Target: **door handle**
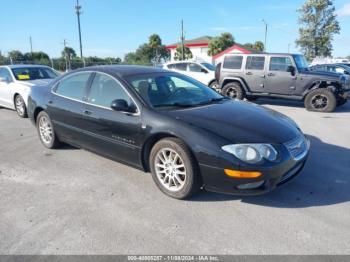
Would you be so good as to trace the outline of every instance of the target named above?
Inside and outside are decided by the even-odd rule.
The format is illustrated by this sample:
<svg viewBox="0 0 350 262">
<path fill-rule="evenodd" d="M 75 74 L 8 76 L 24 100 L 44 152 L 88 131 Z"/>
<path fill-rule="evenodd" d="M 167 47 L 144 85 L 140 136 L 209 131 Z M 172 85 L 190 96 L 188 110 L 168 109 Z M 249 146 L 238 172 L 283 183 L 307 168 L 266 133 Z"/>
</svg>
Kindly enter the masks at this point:
<svg viewBox="0 0 350 262">
<path fill-rule="evenodd" d="M 246 72 L 246 75 L 253 75 L 253 73 L 251 72 Z"/>
<path fill-rule="evenodd" d="M 86 115 L 92 115 L 92 112 L 87 110 L 85 110 L 84 113 Z"/>
<path fill-rule="evenodd" d="M 268 76 L 275 76 L 275 74 L 273 73 L 269 73 Z"/>
</svg>

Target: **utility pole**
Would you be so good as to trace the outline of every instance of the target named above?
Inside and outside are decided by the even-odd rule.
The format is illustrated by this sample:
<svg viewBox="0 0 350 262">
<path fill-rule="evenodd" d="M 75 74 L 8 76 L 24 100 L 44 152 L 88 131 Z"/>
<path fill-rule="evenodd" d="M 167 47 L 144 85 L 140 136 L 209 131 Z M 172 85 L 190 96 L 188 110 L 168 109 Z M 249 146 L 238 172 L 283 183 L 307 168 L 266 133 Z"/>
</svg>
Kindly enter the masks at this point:
<svg viewBox="0 0 350 262">
<path fill-rule="evenodd" d="M 79 4 L 79 0 L 76 0 L 76 4 L 75 8 L 77 17 L 78 25 L 79 36 L 80 50 L 80 56 L 82 60 L 83 58 L 82 46 L 81 33 L 80 19 L 81 11 L 81 6 Z"/>
<path fill-rule="evenodd" d="M 264 48 L 264 52 L 266 52 L 267 48 L 267 37 L 268 25 L 264 19 L 262 19 L 263 24 L 264 22 L 265 28 L 265 35 Z"/>
<path fill-rule="evenodd" d="M 184 29 L 183 20 L 181 20 L 181 37 L 182 53 L 182 60 L 185 60 L 185 48 L 184 44 L 185 40 L 184 33 Z"/>
<path fill-rule="evenodd" d="M 30 35 L 29 39 L 30 43 L 30 48 L 32 58 L 33 56 L 33 49 L 32 42 L 32 38 Z"/>
<path fill-rule="evenodd" d="M 68 70 L 68 59 L 66 50 L 67 44 L 67 42 L 65 38 L 63 42 L 64 47 L 64 51 L 65 61 L 66 73 Z"/>
</svg>

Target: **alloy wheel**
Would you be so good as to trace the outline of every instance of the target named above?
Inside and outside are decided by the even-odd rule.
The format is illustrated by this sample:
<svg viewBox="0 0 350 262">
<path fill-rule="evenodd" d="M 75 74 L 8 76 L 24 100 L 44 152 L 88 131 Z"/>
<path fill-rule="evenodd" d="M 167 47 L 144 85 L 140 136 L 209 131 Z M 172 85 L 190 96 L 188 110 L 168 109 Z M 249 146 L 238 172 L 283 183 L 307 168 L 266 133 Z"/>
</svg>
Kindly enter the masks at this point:
<svg viewBox="0 0 350 262">
<path fill-rule="evenodd" d="M 21 116 L 23 116 L 25 112 L 25 105 L 23 99 L 22 100 L 21 96 L 18 95 L 15 100 L 16 109 L 17 113 Z"/>
<path fill-rule="evenodd" d="M 167 190 L 175 192 L 180 190 L 184 187 L 186 180 L 186 168 L 184 162 L 180 156 L 175 150 L 168 148 L 162 148 L 157 154 L 155 158 L 155 169 L 157 177 L 159 181 Z"/>
<path fill-rule="evenodd" d="M 324 95 L 320 94 L 316 94 L 318 95 L 313 96 L 311 100 L 311 102 L 312 106 L 316 109 L 321 109 L 327 107 L 328 103 L 328 98 Z"/>
<path fill-rule="evenodd" d="M 237 98 L 237 90 L 234 88 L 229 88 L 227 91 L 227 96 L 231 97 L 232 98 Z"/>
<path fill-rule="evenodd" d="M 46 116 L 42 116 L 39 120 L 39 130 L 40 136 L 42 140 L 45 144 L 49 144 L 51 143 L 53 138 L 53 134 L 51 124 L 49 120 Z"/>
</svg>

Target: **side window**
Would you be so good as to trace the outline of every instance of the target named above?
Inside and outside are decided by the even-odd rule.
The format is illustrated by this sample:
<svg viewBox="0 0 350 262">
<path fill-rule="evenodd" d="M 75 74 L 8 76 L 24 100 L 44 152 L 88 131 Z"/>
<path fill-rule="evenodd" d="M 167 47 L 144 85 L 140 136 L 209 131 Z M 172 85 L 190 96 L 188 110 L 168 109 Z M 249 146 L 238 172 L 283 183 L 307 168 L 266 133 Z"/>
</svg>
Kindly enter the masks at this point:
<svg viewBox="0 0 350 262">
<path fill-rule="evenodd" d="M 88 98 L 88 102 L 92 104 L 108 108 L 110 108 L 112 101 L 118 99 L 122 99 L 126 101 L 130 104 L 132 99 L 130 97 L 119 83 L 111 77 L 104 74 L 96 73 L 96 74 L 92 83 L 90 91 Z"/>
<path fill-rule="evenodd" d="M 175 65 L 174 69 L 175 68 L 177 70 L 183 71 L 187 71 L 187 63 L 178 63 L 173 65 Z"/>
<path fill-rule="evenodd" d="M 230 69 L 241 69 L 242 66 L 243 56 L 226 56 L 224 60 L 223 67 L 223 68 Z"/>
<path fill-rule="evenodd" d="M 202 72 L 202 67 L 197 64 L 193 63 L 190 63 L 189 66 L 189 71 L 192 72 Z"/>
<path fill-rule="evenodd" d="M 7 79 L 10 81 L 12 80 L 12 78 L 10 72 L 5 68 L 0 68 L 0 78 Z"/>
<path fill-rule="evenodd" d="M 261 56 L 248 56 L 247 59 L 246 65 L 246 69 L 255 70 L 264 70 L 265 61 L 265 57 Z"/>
<path fill-rule="evenodd" d="M 269 70 L 272 71 L 278 71 L 287 72 L 288 67 L 291 66 L 292 66 L 292 62 L 290 58 L 288 57 L 271 57 L 270 61 L 270 65 Z"/>
<path fill-rule="evenodd" d="M 335 66 L 327 66 L 327 71 L 332 72 L 336 72 L 336 70 Z"/>
<path fill-rule="evenodd" d="M 345 70 L 344 69 L 340 67 L 336 67 L 335 71 L 338 73 L 344 74 L 345 72 Z"/>
<path fill-rule="evenodd" d="M 70 76 L 69 76 L 61 81 L 56 88 L 55 93 L 69 98 L 78 100 L 82 100 L 84 96 L 85 89 L 91 73 L 89 73 L 83 72 L 85 73 L 80 73 Z"/>
<path fill-rule="evenodd" d="M 168 69 L 174 69 L 175 67 L 175 65 L 173 64 L 168 64 L 167 68 L 168 66 Z"/>
</svg>

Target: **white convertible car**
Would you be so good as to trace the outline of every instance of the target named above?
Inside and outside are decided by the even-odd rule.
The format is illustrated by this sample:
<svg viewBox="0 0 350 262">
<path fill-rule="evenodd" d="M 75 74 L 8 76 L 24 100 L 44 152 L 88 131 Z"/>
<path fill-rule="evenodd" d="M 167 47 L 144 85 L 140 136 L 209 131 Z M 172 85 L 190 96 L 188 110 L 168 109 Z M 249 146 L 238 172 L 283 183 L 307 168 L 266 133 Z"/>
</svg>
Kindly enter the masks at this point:
<svg viewBox="0 0 350 262">
<path fill-rule="evenodd" d="M 32 87 L 35 86 L 45 86 L 51 81 L 59 75 L 58 73 L 49 67 L 45 66 L 37 65 L 10 65 L 6 66 L 0 66 L 0 106 L 16 110 L 19 116 L 23 118 L 27 117 L 27 105 L 29 95 Z"/>
</svg>

